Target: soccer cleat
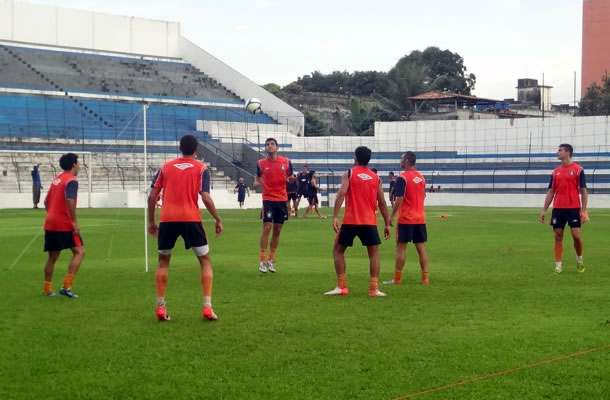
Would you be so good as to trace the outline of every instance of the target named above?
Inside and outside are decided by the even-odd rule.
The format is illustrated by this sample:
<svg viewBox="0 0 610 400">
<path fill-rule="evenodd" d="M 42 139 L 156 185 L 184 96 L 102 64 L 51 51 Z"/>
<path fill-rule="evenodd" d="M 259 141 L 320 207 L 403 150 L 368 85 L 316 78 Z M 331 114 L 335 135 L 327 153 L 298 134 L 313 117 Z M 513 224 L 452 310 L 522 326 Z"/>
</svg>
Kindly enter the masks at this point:
<svg viewBox="0 0 610 400">
<path fill-rule="evenodd" d="M 324 293 L 324 295 L 329 296 L 334 296 L 338 295 L 343 296 L 347 296 L 349 291 L 348 292 L 348 288 L 342 288 L 336 287 L 336 288 L 330 291 Z"/>
<path fill-rule="evenodd" d="M 422 285 L 429 285 L 429 279 L 422 279 Z"/>
<path fill-rule="evenodd" d="M 262 273 L 266 273 L 267 271 L 267 262 L 265 261 L 260 261 L 259 264 L 259 271 Z"/>
<path fill-rule="evenodd" d="M 577 272 L 582 273 L 585 271 L 585 268 L 583 263 L 577 263 L 576 270 L 577 268 Z"/>
<path fill-rule="evenodd" d="M 377 289 L 378 290 L 370 291 L 369 292 L 369 296 L 372 297 L 385 297 L 388 295 L 382 292 Z"/>
<path fill-rule="evenodd" d="M 156 309 L 156 315 L 159 321 L 170 321 L 171 318 L 170 317 L 166 310 L 165 305 L 158 305 Z"/>
<path fill-rule="evenodd" d="M 217 320 L 217 316 L 214 312 L 211 306 L 204 306 L 203 308 L 202 315 L 205 320 L 209 320 L 213 321 Z"/>
<path fill-rule="evenodd" d="M 562 271 L 562 267 L 555 267 L 554 271 L 556 274 L 560 274 Z M 584 272 L 584 269 L 583 270 Z"/>
<path fill-rule="evenodd" d="M 268 260 L 267 263 L 267 268 L 269 272 L 274 273 L 276 272 L 275 265 L 275 264 L 274 260 Z"/>
<path fill-rule="evenodd" d="M 49 297 L 53 297 L 57 296 L 57 293 L 53 291 L 46 293 L 42 293 L 45 295 L 43 296 Z"/>
<path fill-rule="evenodd" d="M 59 292 L 59 294 L 63 295 L 70 298 L 78 298 L 79 296 L 75 294 L 71 291 L 71 288 L 66 289 L 62 288 Z"/>
<path fill-rule="evenodd" d="M 383 284 L 388 285 L 398 285 L 402 282 L 398 281 L 398 282 L 393 279 L 387 281 L 383 281 Z"/>
</svg>

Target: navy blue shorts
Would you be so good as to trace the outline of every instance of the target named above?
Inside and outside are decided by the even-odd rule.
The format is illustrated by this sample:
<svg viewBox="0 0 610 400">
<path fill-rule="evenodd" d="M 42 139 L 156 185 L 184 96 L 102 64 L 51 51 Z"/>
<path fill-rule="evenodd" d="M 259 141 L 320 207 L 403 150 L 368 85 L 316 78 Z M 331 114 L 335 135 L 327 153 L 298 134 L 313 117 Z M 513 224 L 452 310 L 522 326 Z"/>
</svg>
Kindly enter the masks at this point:
<svg viewBox="0 0 610 400">
<path fill-rule="evenodd" d="M 427 242 L 427 233 L 426 224 L 398 224 L 397 229 L 397 241 L 405 243 L 411 242 L 416 243 L 423 243 Z"/>
<path fill-rule="evenodd" d="M 243 195 L 238 195 L 238 201 L 239 203 L 243 203 L 245 200 L 245 194 Z"/>
<path fill-rule="evenodd" d="M 568 209 L 555 209 L 555 207 L 552 211 L 551 220 L 551 224 L 553 227 L 553 229 L 564 229 L 567 222 L 571 229 L 572 228 L 577 228 L 581 227 L 580 214 L 580 208 Z"/>
<path fill-rule="evenodd" d="M 288 215 L 287 204 L 285 201 L 275 201 L 263 200 L 263 223 L 267 223 L 271 222 L 273 223 L 282 224 L 288 219 Z"/>
<path fill-rule="evenodd" d="M 60 251 L 66 249 L 70 249 L 76 247 L 85 246 L 81 236 L 70 231 L 51 231 L 45 230 L 44 252 L 53 251 Z"/>
<path fill-rule="evenodd" d="M 347 247 L 351 247 L 356 236 L 359 238 L 363 246 L 373 246 L 381 244 L 381 242 L 376 225 L 355 225 L 343 224 L 338 235 L 336 240 L 338 244 Z"/>
<path fill-rule="evenodd" d="M 319 203 L 317 196 L 312 196 L 314 197 L 308 197 L 308 202 L 310 206 L 316 205 L 320 204 Z"/>
<path fill-rule="evenodd" d="M 297 194 L 295 193 L 289 193 L 287 194 L 288 200 L 289 201 L 291 200 L 296 201 L 297 199 Z"/>
<path fill-rule="evenodd" d="M 185 244 L 185 249 L 204 246 L 208 244 L 206 235 L 201 222 L 162 222 L 159 224 L 158 241 L 158 250 L 169 250 L 174 248 L 178 236 L 182 236 Z"/>
</svg>

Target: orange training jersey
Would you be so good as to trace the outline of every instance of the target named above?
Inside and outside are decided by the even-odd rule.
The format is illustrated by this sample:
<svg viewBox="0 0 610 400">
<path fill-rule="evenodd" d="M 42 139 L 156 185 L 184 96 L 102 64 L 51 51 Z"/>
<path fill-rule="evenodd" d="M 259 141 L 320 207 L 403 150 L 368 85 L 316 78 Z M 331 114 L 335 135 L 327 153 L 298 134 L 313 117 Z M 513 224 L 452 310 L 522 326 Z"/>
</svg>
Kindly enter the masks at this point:
<svg viewBox="0 0 610 400">
<path fill-rule="evenodd" d="M 267 158 L 259 160 L 257 167 L 257 176 L 262 178 L 262 183 L 263 187 L 262 196 L 263 200 L 274 201 L 287 201 L 287 195 L 286 188 L 287 178 L 293 174 L 292 165 L 289 159 L 278 155 L 276 160 L 270 160 Z"/>
<path fill-rule="evenodd" d="M 346 201 L 345 212 L 342 223 L 348 225 L 377 225 L 377 218 L 375 212 L 377 201 L 378 186 L 380 182 L 378 175 L 371 171 L 368 167 L 357 166 L 348 171 L 349 179 L 349 187 L 346 196 Z"/>
<path fill-rule="evenodd" d="M 201 216 L 198 201 L 199 193 L 204 191 L 209 192 L 209 171 L 206 165 L 192 158 L 181 157 L 165 163 L 159 171 L 153 182 L 153 187 L 159 189 L 163 189 L 163 201 L 160 216 L 160 222 L 197 222 L 201 221 Z"/>
<path fill-rule="evenodd" d="M 425 180 L 421 173 L 416 170 L 407 170 L 398 176 L 403 179 L 398 179 L 395 188 L 395 196 L 399 197 L 403 196 L 404 198 L 399 210 L 398 221 L 399 224 L 425 224 L 426 220 L 424 207 L 425 191 Z"/>
<path fill-rule="evenodd" d="M 66 200 L 68 198 L 72 198 L 76 201 L 76 192 L 73 187 L 78 188 L 78 183 L 77 178 L 68 172 L 63 172 L 54 179 L 51 184 L 46 198 L 45 203 L 47 210 L 47 214 L 44 226 L 44 230 L 53 231 L 64 231 L 73 232 L 73 222 L 68 211 Z M 67 195 L 69 183 L 72 188 Z"/>
<path fill-rule="evenodd" d="M 561 165 L 554 169 L 552 174 L 551 181 L 548 187 L 554 189 L 555 195 L 553 202 L 553 208 L 568 209 L 575 209 L 581 207 L 580 198 L 580 188 L 586 188 L 586 183 L 583 168 L 576 163 L 573 163 L 568 166 Z"/>
</svg>

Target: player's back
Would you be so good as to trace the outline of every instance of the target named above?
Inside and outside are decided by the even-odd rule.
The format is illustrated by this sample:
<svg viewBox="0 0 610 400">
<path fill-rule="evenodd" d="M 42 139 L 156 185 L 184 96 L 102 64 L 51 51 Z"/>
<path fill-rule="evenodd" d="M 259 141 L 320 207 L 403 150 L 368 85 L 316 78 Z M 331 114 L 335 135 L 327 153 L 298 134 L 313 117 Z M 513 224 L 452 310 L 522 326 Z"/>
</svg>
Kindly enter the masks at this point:
<svg viewBox="0 0 610 400">
<path fill-rule="evenodd" d="M 73 231 L 72 220 L 67 207 L 66 198 L 66 186 L 73 181 L 77 181 L 77 178 L 68 172 L 64 172 L 55 177 L 50 186 L 45 203 L 47 208 L 47 214 L 45 221 L 44 229 L 51 231 Z"/>
<path fill-rule="evenodd" d="M 424 208 L 425 190 L 425 180 L 422 174 L 416 170 L 408 170 L 400 174 L 400 176 L 405 182 L 405 190 L 403 202 L 399 211 L 398 222 L 402 224 L 424 224 L 426 221 Z"/>
<path fill-rule="evenodd" d="M 201 216 L 198 203 L 198 199 L 199 193 L 203 191 L 204 181 L 204 174 L 207 168 L 204 164 L 192 158 L 182 157 L 167 162 L 162 166 L 154 184 L 158 188 L 163 188 L 163 202 L 160 217 L 160 222 L 195 222 L 201 220 Z"/>
<path fill-rule="evenodd" d="M 377 218 L 375 213 L 379 181 L 379 176 L 365 166 L 357 166 L 348 171 L 349 179 L 349 188 L 346 197 L 346 203 L 343 224 L 354 225 L 377 225 Z"/>
</svg>

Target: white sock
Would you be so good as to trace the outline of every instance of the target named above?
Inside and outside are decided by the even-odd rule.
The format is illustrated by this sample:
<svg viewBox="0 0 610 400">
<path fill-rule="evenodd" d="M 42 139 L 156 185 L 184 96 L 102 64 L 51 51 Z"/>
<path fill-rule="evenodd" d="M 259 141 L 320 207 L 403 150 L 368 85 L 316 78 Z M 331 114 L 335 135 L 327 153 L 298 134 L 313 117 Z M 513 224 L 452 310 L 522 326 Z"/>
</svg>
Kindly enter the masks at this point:
<svg viewBox="0 0 610 400">
<path fill-rule="evenodd" d="M 204 296 L 203 299 L 203 305 L 206 306 L 212 306 L 211 300 L 211 296 Z"/>
<path fill-rule="evenodd" d="M 556 262 L 555 264 L 555 268 L 558 269 L 562 269 L 562 262 Z"/>
<path fill-rule="evenodd" d="M 157 297 L 157 306 L 164 306 L 166 305 L 165 298 L 163 297 Z"/>
<path fill-rule="evenodd" d="M 580 256 L 576 256 L 577 263 L 583 263 L 583 257 L 582 255 Z"/>
</svg>

